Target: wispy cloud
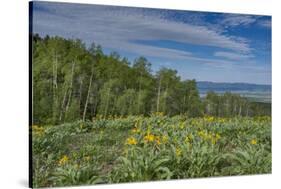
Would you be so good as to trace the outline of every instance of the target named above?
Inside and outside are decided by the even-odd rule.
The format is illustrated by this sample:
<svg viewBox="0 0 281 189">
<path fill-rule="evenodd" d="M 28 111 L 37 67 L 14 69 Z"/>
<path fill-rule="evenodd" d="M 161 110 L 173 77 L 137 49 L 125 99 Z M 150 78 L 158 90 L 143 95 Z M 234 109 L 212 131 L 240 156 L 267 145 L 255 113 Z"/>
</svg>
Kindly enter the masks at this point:
<svg viewBox="0 0 281 189">
<path fill-rule="evenodd" d="M 231 52 L 217 51 L 219 52 L 215 52 L 214 55 L 216 57 L 220 57 L 225 58 L 231 60 L 237 60 L 241 61 L 242 60 L 247 60 L 254 57 L 253 55 L 249 54 L 240 54 Z"/>
<path fill-rule="evenodd" d="M 219 23 L 226 28 L 233 27 L 244 26 L 244 27 L 252 25 L 258 25 L 258 26 L 267 28 L 271 28 L 271 18 L 267 18 L 265 19 L 264 17 L 255 15 L 251 15 L 233 14 L 223 14 L 223 16 Z"/>
<path fill-rule="evenodd" d="M 166 15 L 165 11 L 161 11 L 156 14 L 154 11 L 148 11 L 145 9 L 137 9 L 135 8 L 129 9 L 117 7 L 95 6 L 55 4 L 39 3 L 39 6 L 48 6 L 48 11 L 42 11 L 35 9 L 34 16 L 34 30 L 39 33 L 64 36 L 81 38 L 89 42 L 94 41 L 100 44 L 106 48 L 122 49 L 122 50 L 138 54 L 165 58 L 168 56 L 175 58 L 182 58 L 186 56 L 190 56 L 190 53 L 166 48 L 158 48 L 142 44 L 136 44 L 132 41 L 139 40 L 170 40 L 188 44 L 199 45 L 222 48 L 239 52 L 250 52 L 251 50 L 248 43 L 233 36 L 224 35 L 207 27 L 183 23 L 169 19 L 165 19 Z"/>
<path fill-rule="evenodd" d="M 266 28 L 271 28 L 272 25 L 271 20 L 272 19 L 268 19 L 264 20 L 260 20 L 258 23 L 258 25 L 259 25 Z"/>
<path fill-rule="evenodd" d="M 224 14 L 224 18 L 222 19 L 221 24 L 222 24 L 227 27 L 230 27 L 243 25 L 245 26 L 253 23 L 257 21 L 257 16 L 246 15 L 232 14 Z"/>
</svg>

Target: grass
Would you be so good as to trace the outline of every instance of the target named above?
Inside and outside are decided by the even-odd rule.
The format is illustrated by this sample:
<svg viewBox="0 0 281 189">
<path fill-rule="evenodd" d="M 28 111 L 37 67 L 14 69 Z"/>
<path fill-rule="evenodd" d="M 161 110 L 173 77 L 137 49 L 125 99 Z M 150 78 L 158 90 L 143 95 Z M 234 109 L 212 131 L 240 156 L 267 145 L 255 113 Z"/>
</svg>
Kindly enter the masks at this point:
<svg viewBox="0 0 281 189">
<path fill-rule="evenodd" d="M 236 175 L 257 174 L 271 173 L 271 117 L 251 117 L 219 118 L 207 116 L 200 118 L 187 118 L 183 116 L 168 117 L 158 113 L 148 117 L 136 116 L 122 117 L 110 117 L 105 119 L 99 116 L 92 121 L 84 122 L 80 121 L 54 126 L 32 126 L 33 146 L 33 175 L 34 187 L 44 187 L 109 183 L 114 183 L 157 180 Z"/>
</svg>

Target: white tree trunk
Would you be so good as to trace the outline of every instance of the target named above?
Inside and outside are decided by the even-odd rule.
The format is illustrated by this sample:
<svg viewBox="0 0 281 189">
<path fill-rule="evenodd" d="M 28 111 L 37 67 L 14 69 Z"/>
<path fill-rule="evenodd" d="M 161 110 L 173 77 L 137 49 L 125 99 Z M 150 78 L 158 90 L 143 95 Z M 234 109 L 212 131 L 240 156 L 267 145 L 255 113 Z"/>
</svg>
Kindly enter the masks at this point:
<svg viewBox="0 0 281 189">
<path fill-rule="evenodd" d="M 74 61 L 72 64 L 71 77 L 70 84 L 69 89 L 70 87 L 70 90 L 67 103 L 65 110 L 66 114 L 70 105 L 72 94 L 73 89 L 71 88 L 73 88 L 73 84 L 74 72 L 76 62 Z"/>
<path fill-rule="evenodd" d="M 58 106 L 57 105 L 58 101 L 57 92 L 58 88 L 57 81 L 57 71 L 58 73 L 57 69 L 58 69 L 57 63 L 58 65 L 57 60 L 58 62 L 57 58 L 57 54 L 58 53 L 54 52 L 54 60 L 52 65 L 53 79 L 53 120 L 55 123 L 57 115 L 57 110 Z"/>
<path fill-rule="evenodd" d="M 84 108 L 83 117 L 83 121 L 85 121 L 85 119 L 88 103 L 90 94 L 92 82 L 93 74 L 94 70 L 92 67 L 92 71 L 89 84 L 87 96 Z"/>
<path fill-rule="evenodd" d="M 158 88 L 157 102 L 157 104 L 156 111 L 159 112 L 159 105 L 160 101 L 161 89 L 161 75 L 160 78 Z"/>
</svg>

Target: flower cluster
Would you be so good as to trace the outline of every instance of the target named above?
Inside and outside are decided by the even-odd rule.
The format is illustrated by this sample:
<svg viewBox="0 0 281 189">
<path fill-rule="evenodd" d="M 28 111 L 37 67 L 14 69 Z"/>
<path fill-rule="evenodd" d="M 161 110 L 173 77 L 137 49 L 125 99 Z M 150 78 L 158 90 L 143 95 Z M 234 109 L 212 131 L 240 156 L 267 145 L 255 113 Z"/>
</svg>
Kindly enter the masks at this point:
<svg viewBox="0 0 281 189">
<path fill-rule="evenodd" d="M 148 133 L 144 138 L 144 141 L 147 142 L 153 142 L 155 138 L 156 137 L 152 134 Z"/>
<path fill-rule="evenodd" d="M 45 131 L 44 128 L 37 125 L 32 125 L 32 132 L 37 135 L 40 136 L 42 136 L 43 135 Z"/>
<path fill-rule="evenodd" d="M 126 144 L 131 145 L 136 145 L 137 144 L 137 140 L 133 137 L 129 137 L 128 139 L 127 137 Z"/>
<path fill-rule="evenodd" d="M 201 138 L 205 141 L 209 141 L 213 144 L 216 144 L 219 139 L 221 138 L 220 134 L 216 133 L 217 134 L 212 133 L 208 133 L 207 131 L 200 130 L 202 131 L 198 131 L 198 136 Z"/>
<path fill-rule="evenodd" d="M 58 165 L 62 166 L 66 164 L 69 160 L 68 156 L 66 155 L 65 155 L 58 161 Z"/>
</svg>

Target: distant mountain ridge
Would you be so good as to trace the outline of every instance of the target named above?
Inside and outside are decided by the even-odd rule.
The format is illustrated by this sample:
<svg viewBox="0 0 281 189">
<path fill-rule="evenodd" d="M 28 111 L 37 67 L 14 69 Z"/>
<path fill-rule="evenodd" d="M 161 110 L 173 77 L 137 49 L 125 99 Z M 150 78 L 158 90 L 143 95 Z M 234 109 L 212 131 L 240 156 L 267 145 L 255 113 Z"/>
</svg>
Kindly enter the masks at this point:
<svg viewBox="0 0 281 189">
<path fill-rule="evenodd" d="M 203 92 L 208 91 L 265 91 L 271 91 L 272 86 L 270 85 L 259 84 L 241 83 L 233 83 L 219 82 L 201 81 L 197 81 L 197 86 L 199 90 L 199 91 Z"/>
</svg>

